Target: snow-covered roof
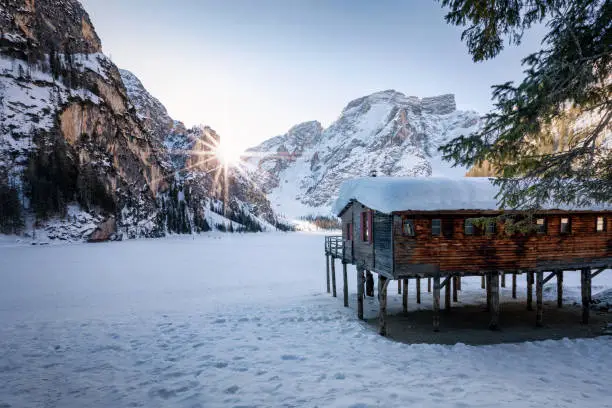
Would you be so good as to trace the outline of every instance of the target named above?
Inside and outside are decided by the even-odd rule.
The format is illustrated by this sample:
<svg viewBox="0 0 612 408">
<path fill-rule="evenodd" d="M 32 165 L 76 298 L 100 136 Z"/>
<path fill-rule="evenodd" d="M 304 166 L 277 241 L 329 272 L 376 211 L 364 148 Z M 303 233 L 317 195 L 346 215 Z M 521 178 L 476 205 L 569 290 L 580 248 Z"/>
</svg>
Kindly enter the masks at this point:
<svg viewBox="0 0 612 408">
<path fill-rule="evenodd" d="M 499 206 L 496 197 L 499 190 L 488 178 L 476 178 L 468 177 L 455 179 L 432 177 L 367 177 L 345 181 L 340 188 L 339 196 L 333 208 L 335 214 L 339 215 L 353 199 L 370 208 L 388 214 L 398 211 L 415 210 L 429 211 L 444 210 L 498 210 Z M 550 205 L 545 209 L 577 210 L 590 211 L 612 210 L 612 203 L 584 207 L 574 207 L 563 205 Z"/>
</svg>

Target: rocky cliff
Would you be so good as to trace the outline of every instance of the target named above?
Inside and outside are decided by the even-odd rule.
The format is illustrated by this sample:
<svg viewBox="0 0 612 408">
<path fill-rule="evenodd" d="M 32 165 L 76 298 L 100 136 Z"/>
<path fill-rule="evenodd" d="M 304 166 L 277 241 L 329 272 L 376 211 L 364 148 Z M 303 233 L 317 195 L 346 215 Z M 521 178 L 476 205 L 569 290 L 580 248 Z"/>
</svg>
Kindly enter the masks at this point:
<svg viewBox="0 0 612 408">
<path fill-rule="evenodd" d="M 437 151 L 438 146 L 453 137 L 471 132 L 479 126 L 479 113 L 457 110 L 454 95 L 447 95 L 425 98 L 411 97 L 390 89 L 354 100 L 345 107 L 337 120 L 324 130 L 318 122 L 309 122 L 293 127 L 287 134 L 275 137 L 250 150 L 251 156 L 248 160 L 256 179 L 263 186 L 275 210 L 292 218 L 314 214 L 329 215 L 341 183 L 348 179 L 373 174 L 392 176 L 464 176 L 466 169 L 457 169 L 442 161 Z"/>
</svg>

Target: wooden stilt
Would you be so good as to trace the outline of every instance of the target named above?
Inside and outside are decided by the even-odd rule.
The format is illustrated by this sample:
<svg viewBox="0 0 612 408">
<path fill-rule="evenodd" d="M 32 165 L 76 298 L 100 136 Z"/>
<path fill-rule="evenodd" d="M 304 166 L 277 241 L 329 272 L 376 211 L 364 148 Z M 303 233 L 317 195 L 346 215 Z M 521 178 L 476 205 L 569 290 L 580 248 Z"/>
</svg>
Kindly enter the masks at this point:
<svg viewBox="0 0 612 408">
<path fill-rule="evenodd" d="M 562 308 L 563 304 L 563 271 L 559 269 L 556 273 L 557 279 L 557 304 L 558 308 Z"/>
<path fill-rule="evenodd" d="M 431 283 L 431 279 L 429 276 L 427 279 L 427 289 L 428 293 L 431 293 L 432 289 Z"/>
<path fill-rule="evenodd" d="M 451 282 L 453 278 L 449 277 L 446 281 L 445 290 L 445 311 L 446 313 L 450 313 L 451 309 Z"/>
<path fill-rule="evenodd" d="M 582 324 L 588 324 L 589 322 L 590 306 L 589 291 L 591 284 L 591 268 L 582 268 L 581 271 L 581 282 L 582 304 Z"/>
<path fill-rule="evenodd" d="M 349 307 L 348 296 L 348 282 L 347 269 L 347 265 L 343 260 L 342 264 L 343 268 L 343 293 L 344 307 Z"/>
<path fill-rule="evenodd" d="M 421 302 L 421 279 L 422 278 L 418 277 L 416 279 L 416 300 L 417 304 L 420 304 Z"/>
<path fill-rule="evenodd" d="M 506 287 L 506 276 L 505 272 L 502 272 L 501 275 L 501 287 Z"/>
<path fill-rule="evenodd" d="M 485 277 L 486 283 L 486 302 L 487 300 L 486 310 L 489 311 L 491 310 L 491 287 L 490 289 L 491 283 L 491 273 L 486 273 Z"/>
<path fill-rule="evenodd" d="M 434 280 L 433 287 L 433 328 L 435 332 L 439 331 L 440 321 L 440 279 L 439 274 L 432 279 Z"/>
<path fill-rule="evenodd" d="M 402 284 L 401 280 L 398 280 L 397 282 L 398 290 L 398 294 L 402 294 Z"/>
<path fill-rule="evenodd" d="M 517 275 L 516 273 L 512 273 L 512 298 L 515 299 L 517 298 L 517 291 L 516 293 L 517 287 Z"/>
<path fill-rule="evenodd" d="M 403 311 L 405 313 L 407 313 L 408 309 L 408 279 L 406 278 L 407 279 L 402 279 L 403 287 L 402 301 Z"/>
<path fill-rule="evenodd" d="M 482 275 L 481 278 L 481 289 L 486 289 L 485 280 L 485 275 Z"/>
<path fill-rule="evenodd" d="M 463 290 L 462 289 L 462 276 L 458 276 L 457 279 L 457 284 L 458 282 L 457 286 L 459 291 Z"/>
<path fill-rule="evenodd" d="M 499 272 L 496 271 L 490 275 L 490 304 L 491 318 L 489 326 L 489 329 L 494 330 L 499 330 L 499 292 Z"/>
<path fill-rule="evenodd" d="M 455 276 L 452 279 L 453 284 L 452 293 L 453 298 L 453 302 L 457 302 L 458 300 L 458 285 L 459 277 Z"/>
<path fill-rule="evenodd" d="M 387 331 L 386 318 L 387 296 L 387 287 L 389 280 L 385 277 L 380 274 L 378 280 L 379 302 L 380 307 L 379 314 L 379 334 L 386 337 Z"/>
<path fill-rule="evenodd" d="M 335 264 L 335 259 L 336 258 L 332 257 L 331 264 L 331 269 L 332 289 L 332 293 L 333 297 L 337 297 L 336 283 Z"/>
<path fill-rule="evenodd" d="M 358 318 L 362 320 L 363 320 L 363 294 L 364 282 L 363 284 L 364 276 L 364 270 L 360 268 L 357 268 L 357 302 Z"/>
<path fill-rule="evenodd" d="M 534 272 L 530 271 L 528 271 L 526 276 L 527 282 L 527 308 L 528 312 L 533 310 L 532 300 L 533 294 Z"/>
<path fill-rule="evenodd" d="M 330 256 L 328 255 L 326 255 L 326 268 L 327 286 L 327 293 L 329 293 L 331 292 L 330 285 Z"/>
<path fill-rule="evenodd" d="M 543 327 L 543 271 L 538 271 L 536 274 L 536 327 Z"/>
</svg>

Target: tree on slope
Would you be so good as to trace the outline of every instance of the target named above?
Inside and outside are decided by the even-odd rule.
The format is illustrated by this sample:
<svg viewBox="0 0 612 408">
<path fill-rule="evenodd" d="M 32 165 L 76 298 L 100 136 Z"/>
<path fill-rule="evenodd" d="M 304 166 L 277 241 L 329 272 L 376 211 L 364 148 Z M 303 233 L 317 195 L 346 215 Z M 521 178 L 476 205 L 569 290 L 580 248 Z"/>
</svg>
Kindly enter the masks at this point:
<svg viewBox="0 0 612 408">
<path fill-rule="evenodd" d="M 524 32 L 533 25 L 545 22 L 548 29 L 540 50 L 523 59 L 525 78 L 517 85 L 511 82 L 493 87 L 494 110 L 485 116 L 482 129 L 472 135 L 457 137 L 441 148 L 444 157 L 456 165 L 479 166 L 484 163 L 493 167 L 499 177 L 496 182 L 501 187 L 500 202 L 503 207 L 536 209 L 549 200 L 573 204 L 612 202 L 612 2 L 604 0 L 442 0 L 442 5 L 450 9 L 445 18 L 448 23 L 466 27 L 462 35 L 475 62 L 494 58 L 503 50 L 505 39 L 510 44 L 519 44 Z M 570 134 L 557 149 L 541 149 L 557 137 L 559 124 L 567 122 L 569 116 L 574 118 Z"/>
</svg>

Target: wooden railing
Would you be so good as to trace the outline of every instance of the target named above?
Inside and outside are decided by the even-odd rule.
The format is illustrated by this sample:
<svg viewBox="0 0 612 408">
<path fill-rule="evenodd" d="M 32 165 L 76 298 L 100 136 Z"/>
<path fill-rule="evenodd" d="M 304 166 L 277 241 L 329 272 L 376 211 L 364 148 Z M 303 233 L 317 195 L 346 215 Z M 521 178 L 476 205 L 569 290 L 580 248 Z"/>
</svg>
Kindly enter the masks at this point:
<svg viewBox="0 0 612 408">
<path fill-rule="evenodd" d="M 331 255 L 332 257 L 339 258 L 343 258 L 343 248 L 344 244 L 342 236 L 325 236 L 325 253 Z"/>
</svg>

